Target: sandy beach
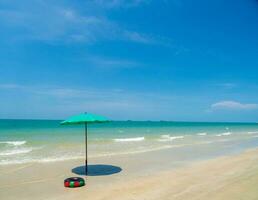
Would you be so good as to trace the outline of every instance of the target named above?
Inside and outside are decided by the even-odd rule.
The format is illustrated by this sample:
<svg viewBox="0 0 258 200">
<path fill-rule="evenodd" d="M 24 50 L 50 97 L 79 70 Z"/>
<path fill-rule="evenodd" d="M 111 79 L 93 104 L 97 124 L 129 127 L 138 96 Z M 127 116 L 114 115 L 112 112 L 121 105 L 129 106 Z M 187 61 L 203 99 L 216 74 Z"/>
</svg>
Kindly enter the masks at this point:
<svg viewBox="0 0 258 200">
<path fill-rule="evenodd" d="M 87 177 L 86 187 L 72 189 L 63 187 L 63 180 L 68 177 L 73 176 L 79 176 L 72 172 L 77 167 L 80 171 L 82 160 L 67 161 L 48 163 L 30 163 L 19 165 L 15 165 L 1 166 L 0 171 L 1 186 L 0 187 L 0 195 L 1 199 L 9 200 L 14 199 L 26 200 L 33 199 L 94 199 L 162 199 L 166 200 L 175 199 L 189 199 L 193 200 L 198 199 L 228 199 L 249 199 L 247 200 L 257 199 L 258 194 L 257 190 L 258 182 L 258 149 L 249 150 L 237 155 L 223 156 L 203 161 L 197 161 L 171 166 L 163 167 L 167 162 L 158 157 L 158 154 L 164 154 L 164 151 L 158 151 L 154 153 L 155 159 L 148 153 L 133 155 L 125 155 L 121 156 L 100 158 L 91 160 L 92 175 Z M 97 168 L 102 166 L 102 170 Z"/>
</svg>

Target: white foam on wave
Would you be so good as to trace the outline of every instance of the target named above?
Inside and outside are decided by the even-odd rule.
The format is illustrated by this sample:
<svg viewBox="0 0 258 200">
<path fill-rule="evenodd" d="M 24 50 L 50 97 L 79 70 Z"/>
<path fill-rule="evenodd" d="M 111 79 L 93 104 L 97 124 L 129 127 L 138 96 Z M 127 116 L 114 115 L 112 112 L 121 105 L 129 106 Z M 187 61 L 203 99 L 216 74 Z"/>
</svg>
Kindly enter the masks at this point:
<svg viewBox="0 0 258 200">
<path fill-rule="evenodd" d="M 0 156 L 7 156 L 19 154 L 24 154 L 28 153 L 32 151 L 32 148 L 25 148 L 21 149 L 18 149 L 8 150 L 1 152 L 0 151 Z"/>
<path fill-rule="evenodd" d="M 36 160 L 36 162 L 42 163 L 53 162 L 59 161 L 74 160 L 84 158 L 83 156 L 74 156 L 70 155 L 72 156 L 66 156 L 52 157 L 44 158 Z"/>
<path fill-rule="evenodd" d="M 206 136 L 208 134 L 204 132 L 202 133 L 197 133 L 198 136 Z"/>
<path fill-rule="evenodd" d="M 170 135 L 161 135 L 162 140 L 163 139 L 167 139 L 170 138 Z"/>
<path fill-rule="evenodd" d="M 64 161 L 71 160 L 83 159 L 84 157 L 85 156 L 73 155 L 65 155 L 61 156 L 57 156 L 42 158 L 32 159 L 34 158 L 27 158 L 18 160 L 12 160 L 8 159 L 0 160 L 0 165 L 22 164 L 27 163 L 47 163 Z M 109 156 L 111 157 L 119 155 L 125 155 L 136 154 L 154 151 L 172 148 L 176 148 L 181 147 L 181 145 L 175 146 L 169 145 L 165 145 L 167 146 L 149 148 L 140 150 L 130 151 L 122 152 L 104 153 L 92 156 L 89 157 L 92 158 L 105 157 Z"/>
<path fill-rule="evenodd" d="M 28 163 L 32 160 L 28 159 L 24 159 L 22 160 L 2 160 L 0 161 L 0 165 L 4 165 L 19 164 Z"/>
<path fill-rule="evenodd" d="M 224 136 L 228 136 L 232 134 L 231 132 L 227 132 L 219 134 L 215 135 L 218 137 Z"/>
<path fill-rule="evenodd" d="M 70 160 L 83 159 L 84 157 L 82 153 L 77 154 L 79 153 L 70 152 L 69 154 L 66 153 L 53 155 L 42 158 L 23 158 L 22 156 L 8 157 L 2 157 L 0 160 L 0 165 L 25 164 L 23 163 L 45 163 L 58 162 Z M 111 157 L 119 155 L 139 154 L 142 153 L 155 151 L 169 149 L 176 148 L 180 148 L 188 146 L 197 145 L 202 145 L 220 142 L 224 141 L 228 141 L 225 139 L 217 141 L 206 141 L 193 144 L 187 144 L 169 145 L 165 145 L 154 147 L 149 148 L 137 149 L 126 151 L 121 151 L 105 152 L 95 155 L 90 155 L 90 158 L 107 157 Z M 172 137 L 169 135 L 163 135 L 160 137 L 165 138 L 172 138 L 172 140 L 176 138 L 181 139 L 185 137 L 183 136 L 176 136 Z"/>
<path fill-rule="evenodd" d="M 258 131 L 254 131 L 252 132 L 248 132 L 248 134 L 258 134 Z"/>
<path fill-rule="evenodd" d="M 137 142 L 145 140 L 145 137 L 136 137 L 134 138 L 117 138 L 113 140 L 116 142 Z"/>
<path fill-rule="evenodd" d="M 160 139 L 158 141 L 162 142 L 171 141 L 178 139 L 182 139 L 185 137 L 183 136 L 174 136 L 166 135 L 162 135 Z"/>
<path fill-rule="evenodd" d="M 0 161 L 0 165 L 10 165 L 15 164 L 34 163 L 47 163 L 64 161 L 71 160 L 83 159 L 85 157 L 82 155 L 74 155 L 70 154 L 72 155 L 61 155 L 63 156 L 58 155 L 42 158 L 33 158 L 15 159 L 16 160 L 10 159 L 1 159 Z M 138 150 L 121 152 L 117 152 L 103 153 L 96 155 L 90 155 L 90 158 L 107 157 L 111 157 L 119 155 L 124 155 L 137 154 L 155 151 L 168 149 L 175 148 L 180 148 L 185 146 L 189 146 L 189 144 L 183 144 L 181 145 L 165 145 L 158 147 L 147 148 Z"/>
<path fill-rule="evenodd" d="M 110 156 L 125 155 L 136 154 L 149 152 L 161 150 L 173 148 L 176 148 L 184 146 L 185 145 L 164 145 L 166 146 L 158 147 L 148 148 L 140 150 L 130 151 L 123 152 L 113 153 L 104 153 L 97 155 L 91 157 L 93 158 L 104 157 L 108 156 L 112 157 Z"/>
<path fill-rule="evenodd" d="M 33 163 L 41 163 L 58 162 L 62 161 L 71 160 L 81 159 L 84 157 L 82 156 L 59 156 L 57 157 L 51 157 L 35 159 L 31 158 L 27 158 L 18 160 L 19 159 L 15 160 L 7 160 L 9 159 L 2 160 L 0 161 L 0 165 L 7 165 L 16 164 Z"/>
<path fill-rule="evenodd" d="M 18 146 L 22 145 L 26 143 L 26 141 L 0 141 L 0 144 L 6 144 L 11 145 Z"/>
</svg>

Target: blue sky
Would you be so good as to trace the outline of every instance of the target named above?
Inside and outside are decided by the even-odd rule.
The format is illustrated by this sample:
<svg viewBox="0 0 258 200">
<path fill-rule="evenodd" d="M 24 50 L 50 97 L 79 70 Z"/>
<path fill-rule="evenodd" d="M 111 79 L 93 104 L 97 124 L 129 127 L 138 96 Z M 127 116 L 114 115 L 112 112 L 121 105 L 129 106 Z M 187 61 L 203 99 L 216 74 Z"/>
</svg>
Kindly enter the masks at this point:
<svg viewBox="0 0 258 200">
<path fill-rule="evenodd" d="M 33 0 L 35 1 L 0 0 L 0 118 L 36 118 L 61 119 L 71 115 L 86 111 L 106 115 L 113 119 L 207 121 L 258 121 L 258 2 L 254 0 L 225 1 L 221 0 L 206 0 L 95 0 L 85 1 L 79 0 L 67 1 Z"/>
</svg>

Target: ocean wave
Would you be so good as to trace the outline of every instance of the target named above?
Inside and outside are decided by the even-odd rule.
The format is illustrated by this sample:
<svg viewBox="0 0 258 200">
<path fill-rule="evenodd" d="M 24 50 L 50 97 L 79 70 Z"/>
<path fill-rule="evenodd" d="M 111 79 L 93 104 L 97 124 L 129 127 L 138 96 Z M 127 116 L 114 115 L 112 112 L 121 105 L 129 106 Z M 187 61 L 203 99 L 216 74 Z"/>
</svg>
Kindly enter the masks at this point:
<svg viewBox="0 0 258 200">
<path fill-rule="evenodd" d="M 166 135 L 162 135 L 160 139 L 157 140 L 161 142 L 172 141 L 178 139 L 182 139 L 185 137 L 183 136 L 174 136 Z"/>
<path fill-rule="evenodd" d="M 25 141 L 0 141 L 0 144 L 6 144 L 15 146 L 19 146 L 24 144 L 27 142 Z"/>
<path fill-rule="evenodd" d="M 32 158 L 28 157 L 27 158 L 23 158 L 20 156 L 6 157 L 2 157 L 0 160 L 0 165 L 22 164 L 27 163 L 45 163 L 58 162 L 72 160 L 83 159 L 84 157 L 83 153 L 79 152 L 71 152 L 67 153 L 58 153 L 54 155 L 43 157 Z M 202 145 L 214 143 L 216 143 L 219 141 L 203 141 L 205 142 L 201 142 L 193 144 L 187 144 L 169 145 L 155 146 L 139 149 L 134 149 L 126 151 L 120 151 L 106 152 L 100 153 L 93 155 L 89 155 L 89 158 L 110 157 L 122 155 L 126 155 L 137 154 L 156 151 L 161 150 L 169 149 L 186 147 L 187 146 Z M 182 139 L 185 136 L 176 136 L 172 137 L 168 135 L 163 135 L 162 137 Z M 225 141 L 225 138 L 224 140 L 220 140 L 220 142 Z M 39 156 L 43 156 L 41 155 L 39 154 Z M 28 156 L 30 156 L 29 153 Z"/>
<path fill-rule="evenodd" d="M 42 158 L 34 158 L 18 159 L 12 160 L 14 159 L 5 159 L 0 160 L 0 165 L 23 164 L 28 163 L 47 163 L 65 161 L 72 160 L 83 159 L 84 157 L 85 156 L 73 155 L 66 155 L 61 156 L 55 155 L 57 156 Z M 137 154 L 155 151 L 173 148 L 177 148 L 182 146 L 184 145 L 173 145 L 175 146 L 169 145 L 164 145 L 166 146 L 149 148 L 138 150 L 133 151 L 117 152 L 103 153 L 95 155 L 90 155 L 89 158 L 90 158 L 111 157 L 120 155 L 124 155 Z"/>
<path fill-rule="evenodd" d="M 252 132 L 248 132 L 248 134 L 258 134 L 258 131 L 254 131 Z"/>
<path fill-rule="evenodd" d="M 59 156 L 61 155 L 53 157 L 39 158 L 33 158 L 15 159 L 1 159 L 0 161 L 0 165 L 7 165 L 16 164 L 33 163 L 46 163 L 57 162 L 71 160 L 81 159 L 85 157 L 83 156 L 76 156 L 72 155 L 68 156 Z"/>
<path fill-rule="evenodd" d="M 42 163 L 53 162 L 59 161 L 74 160 L 84 158 L 84 156 L 74 156 L 70 155 L 72 156 L 66 156 L 52 157 L 44 158 L 36 160 L 36 162 Z"/>
<path fill-rule="evenodd" d="M 231 132 L 227 132 L 219 134 L 215 135 L 218 137 L 224 136 L 228 136 L 232 134 Z"/>
<path fill-rule="evenodd" d="M 4 165 L 19 164 L 29 163 L 32 161 L 29 159 L 25 159 L 27 160 L 0 160 L 0 165 Z"/>
<path fill-rule="evenodd" d="M 62 154 L 64 155 L 56 155 L 43 158 L 27 158 L 19 159 L 19 157 L 16 158 L 18 159 L 1 159 L 0 161 L 0 165 L 9 165 L 16 164 L 35 163 L 47 163 L 64 161 L 71 160 L 83 159 L 84 157 L 84 155 L 66 155 Z M 101 153 L 96 155 L 90 155 L 89 158 L 110 157 L 121 155 L 124 155 L 137 154 L 155 151 L 173 148 L 177 148 L 185 146 L 186 145 L 165 145 L 158 147 L 146 148 L 132 151 L 118 152 Z"/>
<path fill-rule="evenodd" d="M 26 148 L 22 149 L 18 149 L 8 150 L 1 152 L 0 151 L 0 156 L 7 156 L 19 154 L 24 154 L 28 153 L 32 151 L 32 148 Z"/>
<path fill-rule="evenodd" d="M 167 149 L 174 148 L 176 148 L 184 146 L 185 145 L 166 145 L 164 146 L 158 147 L 148 148 L 140 150 L 130 151 L 115 153 L 104 153 L 97 155 L 91 157 L 94 158 L 103 157 L 110 156 L 125 155 L 136 154 L 145 153 L 155 151 Z"/>
<path fill-rule="evenodd" d="M 197 133 L 198 136 L 206 136 L 208 134 L 204 132 L 202 133 Z"/>
<path fill-rule="evenodd" d="M 113 140 L 116 142 L 137 142 L 145 140 L 145 137 L 136 137 L 134 138 L 117 138 Z"/>
</svg>

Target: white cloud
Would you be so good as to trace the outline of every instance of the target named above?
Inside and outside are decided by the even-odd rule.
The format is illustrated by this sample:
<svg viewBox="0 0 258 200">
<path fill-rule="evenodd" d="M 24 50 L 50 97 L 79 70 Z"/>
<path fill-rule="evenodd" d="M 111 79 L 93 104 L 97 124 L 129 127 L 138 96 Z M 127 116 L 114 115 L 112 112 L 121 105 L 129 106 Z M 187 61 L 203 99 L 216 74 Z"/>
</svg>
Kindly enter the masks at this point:
<svg viewBox="0 0 258 200">
<path fill-rule="evenodd" d="M 2 29 L 8 30 L 11 38 L 13 32 L 13 37 L 17 40 L 35 40 L 53 42 L 71 42 L 69 41 L 91 42 L 96 40 L 100 38 L 110 37 L 108 30 L 113 28 L 113 24 L 109 21 L 103 16 L 99 15 L 86 14 L 82 15 L 79 11 L 73 8 L 66 7 L 62 5 L 54 5 L 49 2 L 48 4 L 39 2 L 37 3 L 29 4 L 28 7 L 18 6 L 12 7 L 12 3 L 10 8 L 4 10 L 0 10 L 0 25 L 4 26 Z M 16 35 L 17 31 L 19 31 L 19 35 Z"/>
<path fill-rule="evenodd" d="M 129 60 L 117 59 L 108 58 L 95 56 L 91 56 L 88 60 L 94 67 L 96 67 L 104 69 L 120 69 L 129 68 L 133 68 L 137 67 L 142 66 L 142 64 L 134 61 Z"/>
<path fill-rule="evenodd" d="M 170 105 L 171 100 L 175 98 L 166 94 L 160 94 L 144 92 L 127 91 L 123 89 L 119 88 L 107 88 L 103 89 L 86 87 L 82 88 L 58 87 L 58 86 L 27 85 L 9 84 L 0 84 L 0 90 L 13 91 L 18 91 L 23 94 L 32 99 L 36 99 L 42 101 L 56 100 L 53 102 L 57 102 L 61 105 L 72 107 L 77 107 L 78 104 L 78 108 L 87 105 L 92 108 L 99 107 L 107 107 L 111 108 L 111 105 L 119 105 L 121 109 L 129 109 L 130 107 L 146 109 L 159 109 L 154 106 L 159 101 L 166 102 L 166 106 Z"/>
<path fill-rule="evenodd" d="M 238 86 L 236 85 L 238 84 L 232 83 L 219 83 L 221 84 L 217 84 L 215 85 L 223 88 L 226 89 L 232 89 Z"/>
<path fill-rule="evenodd" d="M 155 39 L 148 36 L 141 34 L 137 32 L 124 31 L 124 33 L 125 37 L 132 41 L 142 43 L 149 44 L 153 44 L 158 43 L 154 40 Z"/>
<path fill-rule="evenodd" d="M 215 103 L 211 105 L 211 110 L 253 110 L 258 109 L 258 104 L 246 104 L 234 101 L 221 101 L 216 103 Z"/>
<path fill-rule="evenodd" d="M 150 1 L 151 0 L 95 0 L 95 3 L 102 7 L 109 9 L 112 8 L 117 8 L 122 7 L 126 8 L 135 7 L 141 5 L 142 3 L 146 3 Z"/>
<path fill-rule="evenodd" d="M 22 89 L 25 88 L 21 85 L 15 84 L 0 84 L 0 89 Z"/>
<path fill-rule="evenodd" d="M 4 30 L 8 30 L 8 37 L 14 40 L 35 40 L 49 42 L 74 42 L 93 43 L 97 41 L 106 40 L 130 41 L 136 43 L 149 44 L 164 45 L 163 39 L 159 42 L 160 38 L 123 28 L 116 22 L 108 18 L 105 9 L 109 6 L 113 7 L 122 6 L 137 5 L 145 1 L 141 0 L 130 0 L 132 1 L 117 0 L 101 1 L 103 0 L 89 1 L 85 2 L 80 8 L 75 6 L 71 2 L 70 4 L 64 3 L 54 3 L 51 1 L 36 1 L 32 2 L 27 0 L 24 0 L 23 3 L 16 1 L 0 3 L 0 29 Z M 99 4 L 104 6 L 104 8 L 100 8 Z"/>
</svg>

